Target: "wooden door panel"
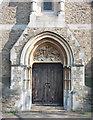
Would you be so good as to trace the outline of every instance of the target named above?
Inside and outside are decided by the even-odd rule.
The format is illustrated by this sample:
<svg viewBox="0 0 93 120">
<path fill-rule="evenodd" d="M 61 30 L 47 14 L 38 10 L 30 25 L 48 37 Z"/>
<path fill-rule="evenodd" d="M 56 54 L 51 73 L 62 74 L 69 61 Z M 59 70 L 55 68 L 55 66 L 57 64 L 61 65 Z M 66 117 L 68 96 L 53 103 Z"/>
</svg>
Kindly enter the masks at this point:
<svg viewBox="0 0 93 120">
<path fill-rule="evenodd" d="M 42 67 L 39 67 L 39 64 L 37 64 L 33 66 L 32 75 L 33 73 L 32 83 L 32 87 L 33 85 L 32 89 L 33 103 L 42 103 L 43 96 L 43 92 L 42 94 L 43 90 L 43 86 L 42 88 L 43 83 L 42 79 L 43 79 L 42 71 Z"/>
<path fill-rule="evenodd" d="M 46 82 L 47 84 L 47 66 L 44 64 L 41 65 L 43 69 L 42 70 L 42 74 L 43 78 L 42 80 L 43 82 L 43 86 L 42 84 L 43 87 L 43 91 L 42 89 L 43 93 L 43 101 L 42 102 L 43 104 L 47 102 L 47 90 L 45 84 Z"/>
<path fill-rule="evenodd" d="M 62 72 L 63 74 L 62 69 L 62 65 L 60 64 L 43 64 L 45 63 L 40 64 L 36 63 L 38 64 L 34 64 L 32 73 L 33 75 L 32 74 L 33 78 L 31 79 L 33 79 L 32 83 L 33 89 L 32 88 L 33 103 L 45 104 L 49 104 L 53 105 L 54 104 L 61 105 L 63 104 L 62 99 L 63 101 L 63 83 L 62 79 L 63 81 Z"/>
<path fill-rule="evenodd" d="M 62 68 L 61 64 L 49 64 L 48 67 L 48 81 L 50 84 L 50 86 L 48 90 L 48 95 L 49 93 L 48 98 L 48 103 L 53 104 L 62 105 L 62 94 L 63 96 L 62 91 L 63 87 L 61 86 L 63 86 L 62 83 Z"/>
</svg>

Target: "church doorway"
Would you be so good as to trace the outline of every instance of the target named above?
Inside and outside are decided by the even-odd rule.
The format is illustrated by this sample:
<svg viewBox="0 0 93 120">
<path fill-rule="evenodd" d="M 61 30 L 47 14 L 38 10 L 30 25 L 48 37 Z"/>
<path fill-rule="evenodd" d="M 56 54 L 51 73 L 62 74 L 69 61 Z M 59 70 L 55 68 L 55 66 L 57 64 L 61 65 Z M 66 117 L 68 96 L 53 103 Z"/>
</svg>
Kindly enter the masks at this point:
<svg viewBox="0 0 93 120">
<path fill-rule="evenodd" d="M 32 69 L 32 104 L 41 105 L 50 105 L 63 106 L 63 65 L 60 63 L 34 63 Z"/>
<path fill-rule="evenodd" d="M 23 90 L 21 95 L 22 97 L 22 110 L 30 110 L 33 108 L 37 107 L 37 105 L 44 106 L 42 105 L 56 106 L 60 106 L 64 108 L 65 109 L 71 109 L 72 105 L 72 96 L 70 90 L 71 92 L 72 86 L 72 82 L 71 84 L 72 77 L 71 77 L 73 60 L 73 55 L 70 47 L 66 40 L 59 36 L 54 33 L 50 32 L 47 31 L 47 32 L 42 33 L 34 37 L 27 42 L 22 51 L 20 59 L 20 69 L 18 66 L 18 71 L 21 69 L 22 72 L 20 76 L 21 76 L 22 86 L 21 85 L 22 90 Z M 15 71 L 16 69 L 15 65 L 14 68 L 12 66 L 12 74 L 14 69 Z M 12 78 L 14 77 L 13 75 Z"/>
</svg>

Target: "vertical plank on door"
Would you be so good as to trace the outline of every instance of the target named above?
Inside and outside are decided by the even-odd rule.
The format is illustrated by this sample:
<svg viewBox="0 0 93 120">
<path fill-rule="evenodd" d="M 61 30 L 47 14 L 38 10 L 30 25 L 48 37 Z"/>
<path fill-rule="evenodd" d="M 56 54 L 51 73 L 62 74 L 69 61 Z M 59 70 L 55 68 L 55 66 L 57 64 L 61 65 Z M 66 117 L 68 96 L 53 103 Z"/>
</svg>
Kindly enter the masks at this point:
<svg viewBox="0 0 93 120">
<path fill-rule="evenodd" d="M 44 104 L 48 104 L 55 105 L 53 104 L 59 105 L 63 105 L 63 69 L 61 64 L 53 63 L 52 64 L 48 63 L 35 63 L 33 66 L 32 77 L 33 75 L 32 82 L 33 90 L 32 88 L 33 93 L 32 91 L 33 95 L 32 93 L 33 101 L 33 103 L 36 103 L 44 105 Z"/>
</svg>

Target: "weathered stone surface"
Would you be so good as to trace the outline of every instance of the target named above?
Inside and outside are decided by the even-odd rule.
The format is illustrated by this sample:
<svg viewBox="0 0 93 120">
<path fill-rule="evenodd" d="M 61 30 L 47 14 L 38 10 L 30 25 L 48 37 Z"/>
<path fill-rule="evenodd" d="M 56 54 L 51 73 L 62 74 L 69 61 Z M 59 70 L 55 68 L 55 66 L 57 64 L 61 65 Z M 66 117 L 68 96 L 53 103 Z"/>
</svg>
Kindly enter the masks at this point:
<svg viewBox="0 0 93 120">
<path fill-rule="evenodd" d="M 29 21 L 30 9 L 30 5 L 28 1 L 28 3 L 24 2 L 3 2 L 2 7 L 2 23 L 5 24 L 27 24 Z"/>
<path fill-rule="evenodd" d="M 90 24 L 91 22 L 91 3 L 85 2 L 66 2 L 65 5 L 65 19 L 68 25 L 69 24 Z"/>
<path fill-rule="evenodd" d="M 91 95 L 90 91 L 91 85 L 91 63 L 92 63 L 91 48 L 92 43 L 91 38 L 91 30 L 87 28 L 80 29 L 76 30 L 70 29 L 66 24 L 66 26 L 62 28 L 58 27 L 42 27 L 38 28 L 34 27 L 32 28 L 28 26 L 25 30 L 26 25 L 23 29 L 21 27 L 17 28 L 16 25 L 20 24 L 24 25 L 24 24 L 28 25 L 30 17 L 30 4 L 28 3 L 15 3 L 3 2 L 2 7 L 0 6 L 0 16 L 2 16 L 0 20 L 0 23 L 5 24 L 13 24 L 13 26 L 9 28 L 6 27 L 2 29 L 0 29 L 0 50 L 2 53 L 2 76 L 3 84 L 4 84 L 3 88 L 6 89 L 6 85 L 8 87 L 6 91 L 3 91 L 3 111 L 18 110 L 17 105 L 21 108 L 22 106 L 18 104 L 18 103 L 22 103 L 20 101 L 21 92 L 20 94 L 20 87 L 22 83 L 21 78 L 23 68 L 17 67 L 13 70 L 13 74 L 15 79 L 11 79 L 14 81 L 12 81 L 13 83 L 10 82 L 11 72 L 11 62 L 15 65 L 19 65 L 20 63 L 20 58 L 21 52 L 25 44 L 36 35 L 45 31 L 50 31 L 55 33 L 63 37 L 70 46 L 72 50 L 74 57 L 74 66 L 72 66 L 73 72 L 72 71 L 73 79 L 72 84 L 73 90 L 73 98 L 72 98 L 74 110 L 78 109 L 84 111 L 90 111 L 91 103 Z M 71 3 L 66 2 L 65 5 L 65 20 L 67 24 L 91 24 L 91 3 L 82 3 L 76 2 L 78 3 L 70 2 Z M 10 51 L 13 47 L 14 46 L 15 51 L 16 55 L 14 55 L 15 60 L 14 58 L 10 63 Z M 11 89 L 9 88 L 11 84 L 13 89 L 9 90 Z M 84 76 L 83 76 L 85 73 L 85 81 L 83 80 Z M 76 103 L 73 103 L 75 99 Z"/>
<path fill-rule="evenodd" d="M 35 54 L 33 56 L 33 60 L 36 61 L 45 61 L 43 60 L 48 61 L 61 61 L 61 59 L 62 59 L 60 54 L 57 49 L 49 45 L 44 45 L 46 46 L 40 47 L 40 48 L 36 50 Z"/>
</svg>

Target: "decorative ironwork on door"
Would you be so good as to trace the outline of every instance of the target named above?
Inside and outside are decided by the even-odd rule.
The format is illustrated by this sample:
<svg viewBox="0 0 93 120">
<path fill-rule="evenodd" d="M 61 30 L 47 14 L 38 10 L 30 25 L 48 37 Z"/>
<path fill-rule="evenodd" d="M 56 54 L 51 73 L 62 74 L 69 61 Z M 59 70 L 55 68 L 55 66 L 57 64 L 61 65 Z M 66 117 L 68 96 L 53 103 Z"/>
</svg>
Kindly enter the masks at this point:
<svg viewBox="0 0 93 120">
<path fill-rule="evenodd" d="M 63 71 L 62 73 L 63 69 L 63 66 L 61 64 L 57 63 L 51 63 L 53 64 L 48 63 L 44 64 L 46 63 L 36 63 L 33 65 L 32 74 L 33 78 L 32 83 L 33 88 L 32 91 L 33 103 L 37 104 L 48 105 L 63 105 Z"/>
</svg>

